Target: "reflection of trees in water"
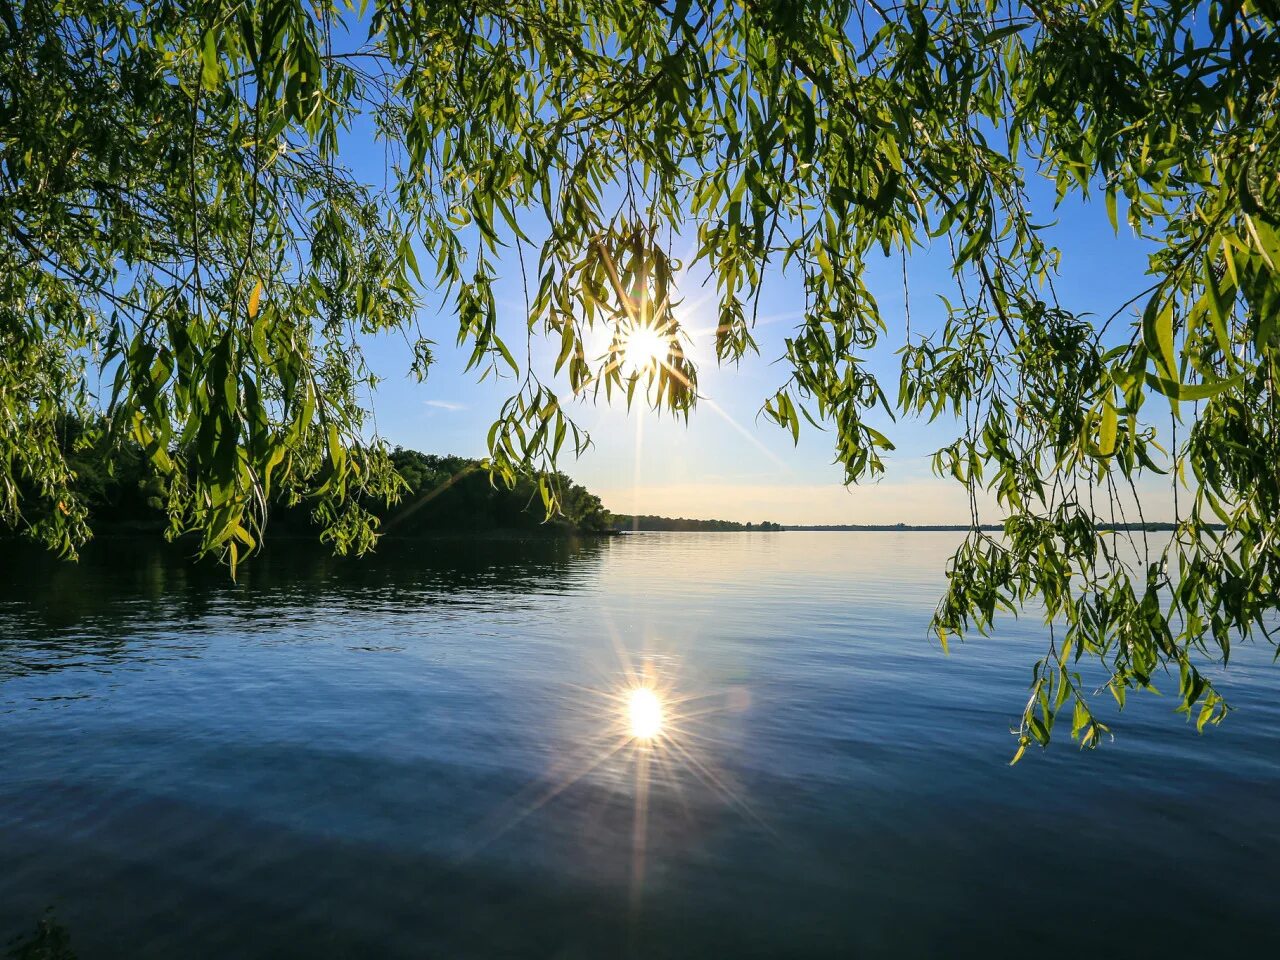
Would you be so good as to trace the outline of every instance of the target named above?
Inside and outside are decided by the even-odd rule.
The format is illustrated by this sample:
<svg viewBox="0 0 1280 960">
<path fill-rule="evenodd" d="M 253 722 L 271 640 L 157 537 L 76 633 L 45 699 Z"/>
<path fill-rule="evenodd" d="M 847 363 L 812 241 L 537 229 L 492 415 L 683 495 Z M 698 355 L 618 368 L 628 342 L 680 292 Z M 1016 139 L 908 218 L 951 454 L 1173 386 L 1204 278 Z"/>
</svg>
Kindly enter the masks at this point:
<svg viewBox="0 0 1280 960">
<path fill-rule="evenodd" d="M 69 934 L 50 912 L 41 918 L 36 925 L 34 932 L 26 935 L 20 935 L 11 941 L 5 954 L 6 960 L 76 960 L 76 956 L 71 947 Z"/>
<path fill-rule="evenodd" d="M 441 539 L 385 540 L 374 554 L 362 558 L 336 557 L 313 542 L 278 540 L 242 566 L 234 583 L 225 568 L 213 561 L 194 562 L 187 548 L 146 539 L 104 539 L 87 546 L 77 564 L 60 561 L 30 545 L 9 543 L 0 559 L 0 679 L 71 666 L 200 654 L 206 633 L 217 618 L 228 617 L 254 626 L 314 622 L 373 607 L 408 614 L 425 606 L 475 600 L 490 595 L 572 591 L 596 570 L 612 543 L 601 538 Z"/>
</svg>

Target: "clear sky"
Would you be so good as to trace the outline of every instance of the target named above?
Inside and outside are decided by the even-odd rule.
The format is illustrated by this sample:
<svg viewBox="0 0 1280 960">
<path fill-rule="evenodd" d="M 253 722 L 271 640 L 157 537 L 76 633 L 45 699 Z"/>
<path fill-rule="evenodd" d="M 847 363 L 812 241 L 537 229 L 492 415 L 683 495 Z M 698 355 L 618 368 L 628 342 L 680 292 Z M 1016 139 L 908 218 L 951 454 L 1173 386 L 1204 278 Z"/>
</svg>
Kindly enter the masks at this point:
<svg viewBox="0 0 1280 960">
<path fill-rule="evenodd" d="M 833 462 L 833 435 L 805 427 L 796 446 L 788 433 L 759 415 L 763 401 L 787 380 L 783 340 L 799 322 L 803 298 L 798 278 L 773 271 L 766 282 L 756 334 L 761 355 L 746 358 L 739 367 L 716 368 L 712 340 L 716 311 L 714 291 L 691 276 L 682 283 L 681 324 L 694 335 L 690 355 L 699 362 L 700 403 L 687 424 L 637 403 L 631 410 L 585 399 L 568 408 L 572 417 L 589 432 L 594 444 L 579 460 L 565 454 L 561 468 L 602 498 L 612 512 L 788 523 L 964 523 L 968 518 L 964 489 L 957 482 L 932 476 L 930 454 L 957 435 L 954 423 L 880 417 L 871 421 L 898 446 L 886 456 L 887 472 L 879 482 L 845 488 L 842 468 Z M 373 398 L 377 429 L 388 442 L 429 452 L 483 457 L 487 430 L 515 382 L 463 372 L 467 353 L 454 347 L 457 328 L 455 315 L 434 297 L 419 318 L 424 334 L 434 340 L 437 360 L 424 384 L 408 376 L 410 354 L 403 337 L 385 336 L 368 343 L 368 358 L 382 381 Z M 1033 187 L 1038 222 L 1058 221 L 1050 235 L 1063 251 L 1063 269 L 1055 287 L 1066 308 L 1104 317 L 1148 285 L 1145 249 L 1122 222 L 1120 237 L 1113 232 L 1102 204 L 1073 202 L 1053 211 L 1051 185 Z M 873 265 L 870 281 L 890 330 L 869 361 L 890 399 L 896 397 L 899 367 L 895 351 L 904 341 L 902 266 L 897 256 Z M 949 251 L 943 241 L 908 261 L 913 334 L 938 327 L 944 314 L 937 295 L 954 289 L 949 273 Z M 517 264 L 510 257 L 498 283 L 500 330 L 510 346 L 523 345 L 524 292 Z M 382 181 L 384 159 L 381 147 L 357 129 L 342 150 L 358 175 L 370 182 Z M 1147 519 L 1168 519 L 1172 514 L 1169 484 L 1162 479 L 1140 489 Z M 549 373 L 556 348 L 534 339 L 534 363 Z M 1001 518 L 990 501 L 983 509 L 983 520 Z"/>
</svg>

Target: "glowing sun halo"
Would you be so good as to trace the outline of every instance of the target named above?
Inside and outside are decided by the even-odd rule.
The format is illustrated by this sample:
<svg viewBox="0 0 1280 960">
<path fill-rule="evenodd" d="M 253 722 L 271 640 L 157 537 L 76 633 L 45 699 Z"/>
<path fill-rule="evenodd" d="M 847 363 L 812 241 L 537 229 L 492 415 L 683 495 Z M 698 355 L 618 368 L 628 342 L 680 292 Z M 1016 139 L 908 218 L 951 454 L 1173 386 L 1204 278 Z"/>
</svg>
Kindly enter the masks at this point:
<svg viewBox="0 0 1280 960">
<path fill-rule="evenodd" d="M 631 372 L 645 373 L 654 369 L 667 358 L 671 342 L 656 327 L 638 324 L 627 332 L 622 342 L 624 362 Z"/>
<path fill-rule="evenodd" d="M 661 731 L 663 720 L 663 713 L 661 701 L 655 691 L 647 687 L 637 687 L 630 691 L 627 701 L 627 711 L 630 733 L 635 739 L 650 740 L 656 737 Z"/>
</svg>

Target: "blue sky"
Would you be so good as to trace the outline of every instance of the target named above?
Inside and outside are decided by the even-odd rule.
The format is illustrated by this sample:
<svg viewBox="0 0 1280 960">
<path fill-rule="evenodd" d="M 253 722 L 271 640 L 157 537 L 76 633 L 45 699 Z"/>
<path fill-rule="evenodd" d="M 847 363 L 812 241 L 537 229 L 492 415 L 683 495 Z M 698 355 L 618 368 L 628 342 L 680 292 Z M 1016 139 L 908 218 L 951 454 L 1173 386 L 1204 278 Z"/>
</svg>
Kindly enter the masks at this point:
<svg viewBox="0 0 1280 960">
<path fill-rule="evenodd" d="M 872 422 L 896 443 L 881 481 L 845 488 L 842 468 L 833 462 L 833 437 L 806 426 L 796 446 L 787 432 L 759 416 L 762 402 L 787 380 L 783 340 L 798 323 L 804 302 L 798 277 L 772 271 L 760 304 L 759 356 L 749 356 L 738 367 L 716 368 L 711 338 L 716 310 L 713 288 L 687 276 L 682 286 L 681 323 L 694 334 L 690 354 L 699 364 L 700 403 L 687 423 L 637 403 L 631 410 L 585 399 L 569 407 L 569 414 L 590 433 L 594 445 L 579 459 L 566 455 L 561 468 L 603 498 L 614 512 L 789 523 L 963 523 L 969 515 L 961 485 L 931 475 L 930 454 L 956 436 L 955 423 L 881 417 Z M 377 430 L 388 442 L 429 452 L 484 456 L 487 430 L 515 382 L 465 372 L 466 352 L 454 347 L 457 327 L 453 312 L 431 296 L 419 319 L 424 334 L 434 340 L 437 360 L 424 384 L 408 376 L 410 353 L 402 336 L 383 336 L 368 343 L 368 360 L 382 381 L 372 399 Z M 1049 236 L 1063 250 L 1063 268 L 1055 286 L 1065 308 L 1105 316 L 1147 286 L 1145 245 L 1130 235 L 1122 215 L 1120 236 L 1112 230 L 1102 202 L 1070 201 L 1055 211 L 1051 184 L 1032 187 L 1038 222 L 1057 221 Z M 899 366 L 895 351 L 905 340 L 901 262 L 896 256 L 874 265 L 869 279 L 890 330 L 868 361 L 890 398 L 896 396 Z M 913 333 L 935 328 L 944 316 L 937 294 L 953 294 L 948 247 L 941 241 L 909 261 Z M 523 344 L 524 293 L 514 257 L 501 270 L 497 291 L 501 330 L 509 345 Z M 373 183 L 384 180 L 383 148 L 357 129 L 344 146 L 344 155 L 359 177 Z M 1147 519 L 1166 519 L 1173 513 L 1167 480 L 1140 487 Z M 532 353 L 539 368 L 549 372 L 556 348 L 535 338 Z M 993 503 L 982 504 L 984 520 L 1000 520 Z"/>
</svg>

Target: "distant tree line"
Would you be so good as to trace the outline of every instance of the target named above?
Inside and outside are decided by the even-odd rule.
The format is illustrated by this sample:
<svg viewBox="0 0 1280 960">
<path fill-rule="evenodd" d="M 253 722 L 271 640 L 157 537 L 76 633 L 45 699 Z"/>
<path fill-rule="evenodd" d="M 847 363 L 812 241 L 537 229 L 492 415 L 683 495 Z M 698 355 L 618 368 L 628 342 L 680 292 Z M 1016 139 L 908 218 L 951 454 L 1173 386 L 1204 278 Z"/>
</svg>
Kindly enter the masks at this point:
<svg viewBox="0 0 1280 960">
<path fill-rule="evenodd" d="M 479 460 L 455 456 L 427 454 L 398 447 L 390 454 L 394 467 L 408 487 L 396 506 L 382 513 L 381 532 L 394 536 L 443 531 L 516 530 L 570 533 L 600 533 L 612 530 L 612 519 L 599 497 L 561 473 L 542 475 L 529 472 L 518 475 L 513 488 L 494 481 Z M 560 514 L 548 520 L 539 488 L 539 480 L 557 486 Z"/>
<path fill-rule="evenodd" d="M 441 532 L 518 531 L 558 534 L 611 532 L 615 522 L 598 497 L 563 474 L 518 474 L 513 486 L 492 482 L 481 461 L 464 457 L 428 454 L 397 447 L 389 456 L 402 482 L 399 499 L 392 503 L 366 496 L 359 505 L 375 517 L 378 533 L 390 536 L 411 536 Z M 76 497 L 87 506 L 93 530 L 102 533 L 158 532 L 169 525 L 164 503 L 165 489 L 138 443 L 107 441 L 105 432 L 87 428 L 81 420 L 69 419 L 63 424 L 62 439 Z M 316 536 L 319 523 L 312 500 L 275 491 L 267 508 L 273 533 Z M 0 534 L 23 534 L 42 519 L 31 511 L 67 509 L 60 501 L 42 504 L 40 498 L 30 497 L 18 524 L 0 528 Z M 560 514 L 548 519 L 538 482 L 556 487 Z"/>
<path fill-rule="evenodd" d="M 850 524 L 828 525 L 786 525 L 783 529 L 795 531 L 866 531 L 870 532 L 897 531 L 967 531 L 975 529 L 988 532 L 1000 532 L 1005 529 L 1003 525 L 988 523 L 975 526 L 968 524 L 907 524 L 902 522 L 894 524 Z M 1177 529 L 1177 525 L 1171 522 L 1155 521 L 1143 523 L 1099 523 L 1096 528 L 1101 531 L 1122 531 L 1171 532 Z M 1210 529 L 1222 529 L 1222 524 L 1209 524 Z"/>
<path fill-rule="evenodd" d="M 785 528 L 779 524 L 767 521 L 756 524 L 750 522 L 744 523 L 722 520 L 704 520 L 683 518 L 674 518 L 651 515 L 624 515 L 616 514 L 612 517 L 614 529 L 640 531 L 698 531 L 721 532 L 754 531 L 780 531 Z"/>
</svg>

